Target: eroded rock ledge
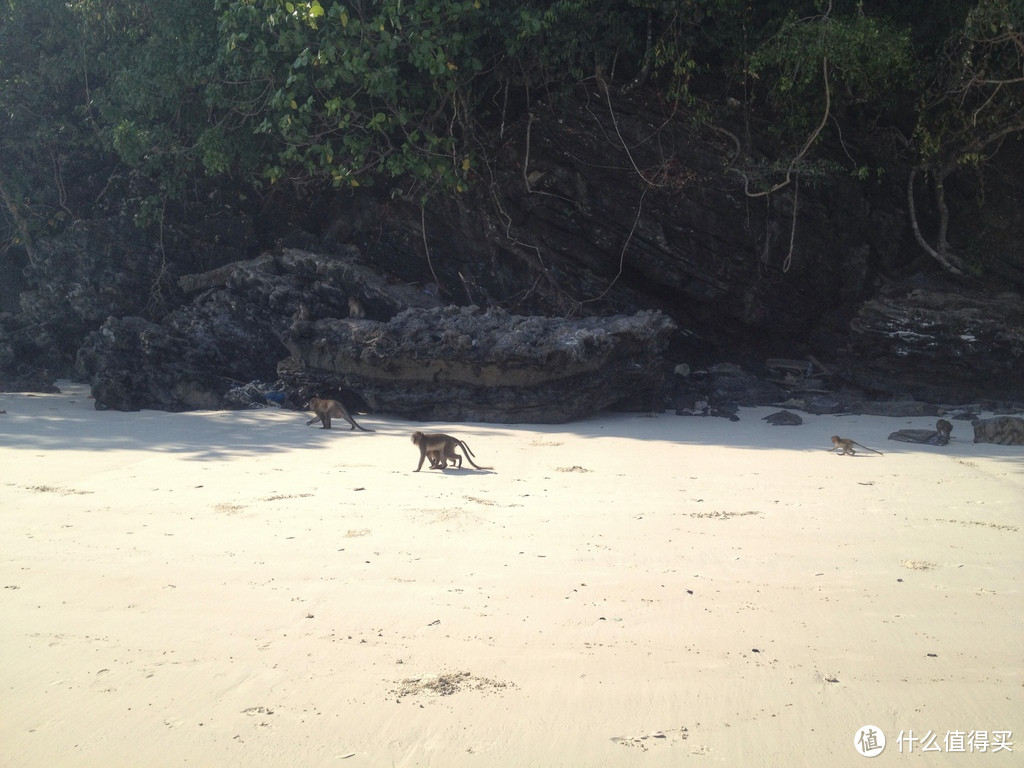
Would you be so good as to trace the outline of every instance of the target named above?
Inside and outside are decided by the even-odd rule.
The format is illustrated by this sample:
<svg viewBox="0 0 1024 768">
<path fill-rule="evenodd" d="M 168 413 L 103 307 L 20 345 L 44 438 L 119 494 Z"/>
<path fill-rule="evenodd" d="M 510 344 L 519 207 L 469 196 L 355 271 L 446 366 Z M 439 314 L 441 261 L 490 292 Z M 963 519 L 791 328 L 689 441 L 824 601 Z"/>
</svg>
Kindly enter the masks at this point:
<svg viewBox="0 0 1024 768">
<path fill-rule="evenodd" d="M 898 291 L 864 302 L 850 326 L 849 347 L 842 362 L 847 380 L 871 392 L 904 392 L 919 400 L 930 402 L 1020 402 L 1024 380 L 1024 298 L 1012 292 L 994 294 L 980 291 L 915 289 L 908 292 Z"/>
<path fill-rule="evenodd" d="M 562 423 L 617 404 L 634 411 L 661 408 L 665 376 L 661 359 L 675 325 L 665 314 L 647 311 L 630 316 L 573 319 L 514 316 L 498 309 L 482 310 L 476 307 L 448 307 L 429 309 L 407 309 L 385 323 L 359 319 L 331 319 L 293 324 L 285 340 L 292 357 L 279 366 L 279 377 L 295 389 L 309 392 L 348 389 L 358 393 L 372 410 L 417 420 L 543 423 Z"/>
</svg>

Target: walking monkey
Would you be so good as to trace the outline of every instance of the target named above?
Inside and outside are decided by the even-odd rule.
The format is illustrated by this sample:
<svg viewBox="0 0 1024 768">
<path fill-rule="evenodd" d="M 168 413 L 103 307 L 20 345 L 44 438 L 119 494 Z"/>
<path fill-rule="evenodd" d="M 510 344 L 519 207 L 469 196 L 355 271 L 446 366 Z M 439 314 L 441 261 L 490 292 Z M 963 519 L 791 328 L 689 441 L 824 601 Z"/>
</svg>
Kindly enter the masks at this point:
<svg viewBox="0 0 1024 768">
<path fill-rule="evenodd" d="M 412 434 L 412 442 L 420 448 L 420 459 L 416 471 L 420 471 L 424 461 L 429 457 L 432 469 L 446 469 L 450 459 L 460 469 L 462 465 L 462 456 L 454 450 L 460 446 L 466 454 L 466 460 L 475 468 L 481 470 L 492 469 L 488 467 L 482 467 L 476 464 L 470 457 L 474 455 L 465 442 L 450 435 L 439 433 L 424 433 L 417 431 Z"/>
<path fill-rule="evenodd" d="M 857 446 L 865 450 L 873 452 L 883 456 L 882 452 L 864 446 L 850 439 L 842 438 L 834 434 L 831 439 L 833 443 L 833 447 L 828 450 L 833 451 L 842 449 L 838 455 L 857 455 L 853 446 Z"/>
<path fill-rule="evenodd" d="M 363 431 L 373 432 L 374 430 L 365 428 L 355 422 L 341 403 L 335 400 L 315 397 L 309 400 L 308 407 L 315 412 L 315 416 L 307 422 L 306 427 L 318 421 L 322 422 L 322 429 L 331 429 L 331 418 L 343 418 L 351 425 L 350 430 L 358 428 Z"/>
</svg>

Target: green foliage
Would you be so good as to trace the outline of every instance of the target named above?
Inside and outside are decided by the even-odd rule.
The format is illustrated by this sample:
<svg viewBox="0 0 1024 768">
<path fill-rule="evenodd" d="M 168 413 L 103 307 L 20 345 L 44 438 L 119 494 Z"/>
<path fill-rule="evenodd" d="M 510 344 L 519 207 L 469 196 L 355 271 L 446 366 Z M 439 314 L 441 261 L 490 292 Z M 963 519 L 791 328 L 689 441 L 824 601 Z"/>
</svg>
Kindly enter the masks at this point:
<svg viewBox="0 0 1024 768">
<path fill-rule="evenodd" d="M 478 127 L 494 107 L 496 92 L 513 87 L 529 98 L 590 77 L 609 82 L 652 71 L 660 76 L 671 99 L 682 96 L 694 64 L 687 52 L 683 11 L 691 4 L 664 0 L 563 0 L 509 4 L 480 0 L 381 0 L 377 2 L 284 2 L 280 0 L 219 0 L 220 30 L 224 45 L 221 77 L 232 86 L 223 88 L 221 105 L 265 139 L 262 175 L 268 183 L 326 181 L 338 186 L 366 186 L 382 178 L 407 178 L 423 193 L 436 188 L 457 192 L 467 188 L 480 164 Z"/>
<path fill-rule="evenodd" d="M 885 19 L 868 17 L 859 4 L 846 16 L 825 13 L 799 18 L 793 11 L 787 14 L 779 31 L 760 46 L 750 58 L 750 73 L 768 87 L 768 95 L 783 125 L 801 141 L 809 130 L 821 120 L 826 101 L 826 85 L 833 109 L 847 109 L 860 105 L 869 105 L 876 111 L 895 105 L 895 99 L 916 87 L 916 67 L 908 32 L 896 27 Z"/>
<path fill-rule="evenodd" d="M 914 130 L 914 138 L 922 166 L 948 173 L 959 166 L 979 166 L 987 160 L 987 147 L 1009 135 L 1024 132 L 1024 5 L 1018 0 L 981 0 L 966 16 L 962 33 L 952 36 L 944 47 L 944 55 L 919 103 L 917 123 Z"/>
<path fill-rule="evenodd" d="M 138 177 L 146 180 L 148 192 L 141 201 L 140 223 L 152 223 L 161 216 L 166 200 L 180 199 L 204 171 L 204 164 L 210 157 L 211 138 L 207 134 L 217 134 L 220 129 L 217 113 L 211 109 L 218 41 L 208 8 L 187 0 L 164 0 L 160 3 L 86 0 L 76 4 L 82 28 L 98 49 L 101 81 L 93 96 L 93 109 L 97 112 L 103 141 Z M 226 171 L 230 165 L 223 161 L 215 166 L 218 172 Z"/>
<path fill-rule="evenodd" d="M 646 84 L 662 102 L 686 100 L 694 73 L 712 71 L 728 80 L 731 95 L 754 94 L 746 109 L 770 111 L 781 134 L 804 155 L 822 130 L 823 116 L 868 124 L 883 113 L 913 137 L 923 162 L 983 163 L 988 142 L 1021 129 L 1021 0 L 522 0 L 213 0 L 207 4 L 186 0 L 4 0 L 0 11 L 0 249 L 60 225 L 63 216 L 84 215 L 108 179 L 130 176 L 139 221 L 152 221 L 171 202 L 193 194 L 198 182 L 355 188 L 383 182 L 408 194 L 457 193 L 472 184 L 499 138 L 494 127 L 514 121 L 539 98 L 556 104 L 559 91 L 585 81 L 609 96 Z M 855 176 L 872 175 L 862 158 L 852 159 Z M 800 173 L 825 168 L 808 153 Z M 792 152 L 779 166 L 792 170 Z"/>
<path fill-rule="evenodd" d="M 15 0 L 0 7 L 0 148 L 6 160 L 5 186 L 13 191 L 8 212 L 33 223 L 32 230 L 47 231 L 43 218 L 72 212 L 68 189 L 85 190 L 79 179 L 69 180 L 66 176 L 94 175 L 109 178 L 119 160 L 145 182 L 140 204 L 151 211 L 162 210 L 165 198 L 182 194 L 201 167 L 196 149 L 213 121 L 205 100 L 218 40 L 209 9 L 188 0 L 166 0 L 158 4 L 142 0 L 51 2 L 47 0 Z M 81 201 L 75 208 L 85 215 Z"/>
<path fill-rule="evenodd" d="M 241 124 L 265 139 L 262 174 L 266 182 L 318 180 L 341 186 L 365 186 L 381 176 L 410 176 L 425 187 L 438 182 L 448 189 L 462 190 L 470 168 L 474 83 L 484 66 L 481 57 L 486 29 L 482 17 L 485 0 L 388 0 L 347 5 L 333 2 L 282 2 L 278 0 L 221 0 L 218 4 L 223 45 L 221 72 L 224 83 L 221 105 Z"/>
<path fill-rule="evenodd" d="M 690 52 L 695 19 L 700 4 L 689 0 L 536 0 L 515 5 L 512 12 L 498 11 L 493 18 L 497 30 L 504 35 L 503 58 L 499 63 L 499 77 L 511 79 L 533 89 L 564 86 L 592 77 L 607 81 L 623 82 L 650 72 L 658 76 L 669 98 L 684 98 L 695 63 Z"/>
<path fill-rule="evenodd" d="M 74 162 L 75 154 L 84 150 L 96 151 L 96 144 L 88 113 L 81 108 L 84 102 L 83 85 L 79 64 L 89 53 L 75 30 L 75 20 L 67 5 L 43 0 L 19 0 L 0 4 L 0 253 L 12 245 L 30 246 L 33 238 L 60 225 L 66 216 L 66 189 L 63 183 L 65 168 Z"/>
</svg>

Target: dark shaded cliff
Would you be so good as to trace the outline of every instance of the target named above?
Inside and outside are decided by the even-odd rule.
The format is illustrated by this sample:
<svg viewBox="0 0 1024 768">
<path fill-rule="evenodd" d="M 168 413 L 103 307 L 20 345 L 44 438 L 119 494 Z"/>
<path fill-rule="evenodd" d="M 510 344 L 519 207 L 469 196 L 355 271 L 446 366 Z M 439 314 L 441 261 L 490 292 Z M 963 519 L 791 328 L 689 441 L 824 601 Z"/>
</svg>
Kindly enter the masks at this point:
<svg viewBox="0 0 1024 768">
<path fill-rule="evenodd" d="M 894 167 L 869 184 L 844 171 L 844 147 L 835 147 L 831 171 L 809 169 L 770 195 L 747 195 L 742 177 L 772 169 L 737 157 L 727 126 L 740 119 L 726 108 L 709 124 L 634 98 L 616 100 L 614 112 L 595 85 L 533 110 L 506 128 L 466 194 L 419 204 L 405 201 L 394 190 L 323 192 L 301 199 L 274 198 L 262 208 L 191 207 L 183 218 L 149 234 L 120 219 L 77 223 L 62 236 L 42 243 L 6 298 L 0 322 L 0 369 L 5 387 L 43 386 L 57 376 L 98 375 L 97 339 L 116 340 L 121 369 L 132 373 L 143 356 L 164 366 L 166 399 L 123 397 L 135 407 L 210 407 L 235 383 L 275 376 L 275 364 L 288 354 L 282 336 L 302 302 L 315 320 L 348 317 L 348 296 L 357 297 L 371 320 L 387 321 L 404 308 L 388 286 L 406 286 L 433 305 L 493 306 L 518 315 L 585 317 L 661 310 L 678 328 L 664 356 L 664 369 L 729 360 L 756 371 L 770 357 L 823 360 L 835 386 L 854 386 L 873 398 L 914 397 L 944 402 L 1024 400 L 1024 339 L 1020 292 L 1022 285 L 1022 182 L 1010 172 L 1020 147 L 1003 148 L 1006 159 L 986 181 L 984 201 L 968 180 L 948 193 L 955 204 L 950 237 L 976 268 L 971 276 L 952 279 L 915 245 L 907 223 L 904 168 Z M 230 264 L 293 245 L 319 254 L 311 267 L 289 268 Z M 944 325 L 945 303 L 959 307 Z M 911 338 L 928 339 L 924 346 L 904 343 Z"/>
</svg>

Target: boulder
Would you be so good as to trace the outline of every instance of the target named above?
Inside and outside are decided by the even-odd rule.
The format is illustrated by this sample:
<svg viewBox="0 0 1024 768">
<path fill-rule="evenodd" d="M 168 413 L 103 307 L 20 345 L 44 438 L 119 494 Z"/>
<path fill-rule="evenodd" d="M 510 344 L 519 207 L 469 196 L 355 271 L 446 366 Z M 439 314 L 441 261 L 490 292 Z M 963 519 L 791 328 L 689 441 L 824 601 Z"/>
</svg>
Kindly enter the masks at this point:
<svg viewBox="0 0 1024 768">
<path fill-rule="evenodd" d="M 222 396 L 231 386 L 216 373 L 210 359 L 187 338 L 173 333 L 165 327 L 138 317 L 112 318 L 97 332 L 93 333 L 78 353 L 78 369 L 90 382 L 96 409 L 131 411 L 146 408 L 173 411 L 220 408 Z"/>
<path fill-rule="evenodd" d="M 642 312 L 629 316 L 569 319 L 511 315 L 499 309 L 482 310 L 474 306 L 405 310 L 387 322 L 358 319 L 332 319 L 294 323 L 285 340 L 292 356 L 279 367 L 279 376 L 288 384 L 309 394 L 348 390 L 355 392 L 374 410 L 416 420 L 539 423 L 562 423 L 610 406 L 634 410 L 663 410 L 664 373 L 660 361 L 675 325 L 659 312 Z"/>
<path fill-rule="evenodd" d="M 972 425 L 974 429 L 974 443 L 992 443 L 1006 445 L 1024 445 L 1024 418 L 1009 416 L 1000 416 L 987 419 L 973 421 Z"/>
<path fill-rule="evenodd" d="M 773 413 L 762 418 L 771 425 L 780 426 L 800 426 L 804 422 L 800 416 L 789 411 L 784 410 Z"/>
<path fill-rule="evenodd" d="M 851 324 L 850 342 L 841 362 L 843 378 L 870 392 L 903 394 L 902 399 L 936 403 L 985 401 L 990 402 L 1020 402 L 1024 388 L 1024 298 L 1015 293 L 991 293 L 935 287 L 900 290 L 864 302 Z"/>
<path fill-rule="evenodd" d="M 343 317 L 351 311 L 350 299 L 356 298 L 362 310 L 386 315 L 408 305 L 429 306 L 437 302 L 430 294 L 404 284 L 392 285 L 358 263 L 352 254 L 326 255 L 288 249 L 182 278 L 178 281 L 183 291 L 199 294 L 191 302 L 168 314 L 159 324 L 137 316 L 109 317 L 99 330 L 88 335 L 77 353 L 76 372 L 92 385 L 96 407 L 122 410 L 155 409 L 172 411 L 240 407 L 247 400 L 237 397 L 238 386 L 255 379 L 273 380 L 279 362 L 289 354 L 283 340 L 290 327 L 308 317 Z"/>
<path fill-rule="evenodd" d="M 888 439 L 896 441 L 943 446 L 948 444 L 951 438 L 952 424 L 944 419 L 938 419 L 935 430 L 911 429 L 898 430 L 890 434 Z"/>
</svg>

